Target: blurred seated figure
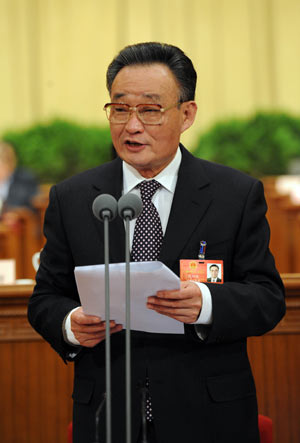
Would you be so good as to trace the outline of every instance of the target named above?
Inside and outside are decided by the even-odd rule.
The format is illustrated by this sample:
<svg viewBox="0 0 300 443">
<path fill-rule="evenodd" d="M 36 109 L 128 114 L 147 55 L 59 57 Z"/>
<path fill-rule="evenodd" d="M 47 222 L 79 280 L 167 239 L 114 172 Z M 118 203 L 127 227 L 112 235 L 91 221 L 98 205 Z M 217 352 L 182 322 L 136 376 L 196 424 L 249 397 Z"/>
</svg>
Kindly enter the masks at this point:
<svg viewBox="0 0 300 443">
<path fill-rule="evenodd" d="M 17 166 L 17 158 L 14 149 L 9 143 L 0 140 L 0 214 L 2 215 L 6 212 L 19 207 L 26 207 L 33 210 L 31 203 L 32 198 L 38 193 L 38 184 L 36 179 L 30 171 Z"/>
</svg>

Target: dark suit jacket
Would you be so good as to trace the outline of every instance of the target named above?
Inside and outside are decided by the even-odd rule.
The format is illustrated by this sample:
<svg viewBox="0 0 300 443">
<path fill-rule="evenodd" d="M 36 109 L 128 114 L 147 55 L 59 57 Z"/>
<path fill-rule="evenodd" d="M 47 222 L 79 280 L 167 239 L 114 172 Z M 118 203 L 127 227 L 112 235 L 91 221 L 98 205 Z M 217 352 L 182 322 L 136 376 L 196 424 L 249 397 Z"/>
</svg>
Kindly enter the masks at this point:
<svg viewBox="0 0 300 443">
<path fill-rule="evenodd" d="M 207 338 L 203 341 L 198 338 L 193 325 L 185 325 L 185 335 L 169 335 L 132 332 L 132 405 L 133 415 L 132 442 L 136 441 L 141 419 L 139 387 L 145 383 L 146 371 L 149 376 L 156 433 L 159 443 L 193 443 L 197 441 L 204 443 L 253 443 L 259 441 L 257 426 L 257 410 L 255 388 L 247 355 L 246 337 L 263 334 L 274 327 L 285 313 L 283 286 L 268 248 L 269 230 L 265 217 L 266 206 L 261 182 L 232 169 L 195 158 L 182 147 L 183 156 L 170 215 L 159 259 L 179 275 L 179 260 L 197 257 L 200 240 L 207 240 L 206 259 L 224 260 L 224 285 L 208 284 L 212 295 L 213 324 L 206 328 Z M 45 220 L 46 245 L 41 255 L 41 263 L 37 276 L 37 284 L 29 303 L 29 320 L 33 326 L 65 360 L 70 348 L 63 340 L 62 323 L 67 313 L 80 304 L 74 277 L 74 267 L 103 263 L 103 226 L 92 214 L 92 202 L 98 194 L 108 193 L 120 198 L 122 187 L 122 170 L 120 158 L 69 179 L 52 188 Z M 80 443 L 93 442 L 94 414 L 105 388 L 105 342 L 92 349 L 83 348 L 75 361 L 74 404 L 74 441 Z M 122 332 L 112 336 L 112 379 L 113 443 L 125 443 L 124 345 L 125 339 Z M 112 262 L 124 262 L 124 224 L 118 217 L 110 225 L 110 257 Z M 101 423 L 102 433 L 105 426 L 103 417 Z"/>
<path fill-rule="evenodd" d="M 218 278 L 217 277 L 216 282 L 221 282 L 221 280 L 222 279 Z M 211 282 L 211 280 L 213 279 L 209 278 L 208 277 L 207 282 Z"/>
<path fill-rule="evenodd" d="M 38 190 L 38 185 L 37 181 L 30 171 L 22 168 L 18 168 L 14 171 L 7 198 L 4 204 L 6 209 L 17 207 L 27 207 L 32 209 L 31 199 L 37 194 Z"/>
</svg>

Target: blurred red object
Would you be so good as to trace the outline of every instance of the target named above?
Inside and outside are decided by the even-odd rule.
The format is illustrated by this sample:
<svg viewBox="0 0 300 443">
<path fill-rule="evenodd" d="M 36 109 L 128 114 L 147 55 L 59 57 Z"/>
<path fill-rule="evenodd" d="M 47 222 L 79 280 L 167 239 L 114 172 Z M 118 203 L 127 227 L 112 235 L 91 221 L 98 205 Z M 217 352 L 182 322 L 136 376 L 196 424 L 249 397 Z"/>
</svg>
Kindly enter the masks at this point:
<svg viewBox="0 0 300 443">
<path fill-rule="evenodd" d="M 261 415 L 259 415 L 258 420 L 259 425 L 260 441 L 262 443 L 272 443 L 273 439 L 272 438 L 273 433 L 272 432 L 272 420 L 268 417 Z"/>
<path fill-rule="evenodd" d="M 261 415 L 259 415 L 258 419 L 260 438 L 260 443 L 272 443 L 272 420 L 268 417 Z M 68 426 L 68 443 L 72 443 L 72 421 Z"/>
</svg>

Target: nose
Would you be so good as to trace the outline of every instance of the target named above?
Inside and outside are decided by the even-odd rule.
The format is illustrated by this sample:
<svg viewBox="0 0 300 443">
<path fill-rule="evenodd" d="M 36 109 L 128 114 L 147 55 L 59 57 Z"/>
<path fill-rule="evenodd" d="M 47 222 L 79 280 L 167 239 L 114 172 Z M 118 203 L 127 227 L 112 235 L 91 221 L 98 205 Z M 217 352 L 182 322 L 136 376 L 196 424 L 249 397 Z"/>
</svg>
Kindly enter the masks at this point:
<svg viewBox="0 0 300 443">
<path fill-rule="evenodd" d="M 144 128 L 143 124 L 139 119 L 135 110 L 130 113 L 129 119 L 125 126 L 126 130 L 130 133 L 143 132 Z"/>
</svg>

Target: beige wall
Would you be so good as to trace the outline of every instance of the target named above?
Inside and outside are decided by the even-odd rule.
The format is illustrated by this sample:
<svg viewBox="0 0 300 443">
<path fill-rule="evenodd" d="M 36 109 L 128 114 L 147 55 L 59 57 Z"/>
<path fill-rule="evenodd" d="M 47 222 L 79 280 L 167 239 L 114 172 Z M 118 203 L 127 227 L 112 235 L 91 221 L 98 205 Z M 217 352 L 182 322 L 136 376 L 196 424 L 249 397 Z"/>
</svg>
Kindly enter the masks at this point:
<svg viewBox="0 0 300 443">
<path fill-rule="evenodd" d="M 106 122 L 102 108 L 108 97 L 105 87 L 105 70 L 112 58 L 124 45 L 142 41 L 157 40 L 179 45 L 193 60 L 198 73 L 197 99 L 199 111 L 196 123 L 183 140 L 191 146 L 197 134 L 217 119 L 237 115 L 245 115 L 262 108 L 275 109 L 281 108 L 300 115 L 300 0 L 0 0 L 0 132 L 8 128 L 26 125 L 55 116 L 67 117 L 86 123 Z"/>
</svg>

